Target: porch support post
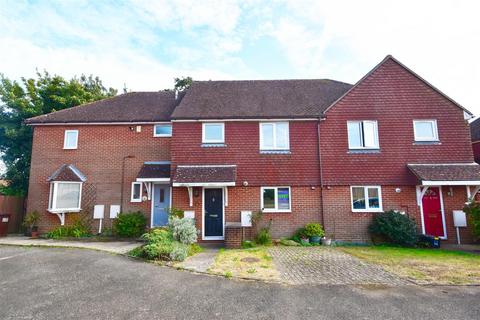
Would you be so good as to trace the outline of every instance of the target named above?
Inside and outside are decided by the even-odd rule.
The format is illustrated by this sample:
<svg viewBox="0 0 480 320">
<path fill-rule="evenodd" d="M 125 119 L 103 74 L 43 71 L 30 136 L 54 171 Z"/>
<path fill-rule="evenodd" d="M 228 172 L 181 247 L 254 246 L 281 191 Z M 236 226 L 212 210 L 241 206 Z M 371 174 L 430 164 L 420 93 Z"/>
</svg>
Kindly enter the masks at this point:
<svg viewBox="0 0 480 320">
<path fill-rule="evenodd" d="M 429 187 L 430 186 L 417 186 L 417 205 L 419 205 L 420 206 L 422 202 L 422 199 Z"/>
<path fill-rule="evenodd" d="M 476 185 L 478 186 L 473 186 L 473 191 L 471 191 L 471 187 L 469 186 L 467 186 L 467 192 L 468 200 L 469 200 L 475 197 L 475 196 L 480 190 L 480 186 Z"/>
<path fill-rule="evenodd" d="M 471 197 L 472 198 L 470 186 L 468 184 L 466 187 L 467 199 L 467 201 L 470 201 Z"/>
<path fill-rule="evenodd" d="M 151 200 L 151 195 L 152 183 L 150 182 L 144 182 L 145 189 L 147 190 L 147 199 L 150 200 Z"/>
<path fill-rule="evenodd" d="M 191 187 L 187 187 L 189 198 L 189 206 L 192 207 L 193 205 L 193 188 Z"/>
<path fill-rule="evenodd" d="M 225 198 L 224 203 L 225 207 L 228 207 L 228 187 L 224 187 L 224 196 Z"/>
</svg>

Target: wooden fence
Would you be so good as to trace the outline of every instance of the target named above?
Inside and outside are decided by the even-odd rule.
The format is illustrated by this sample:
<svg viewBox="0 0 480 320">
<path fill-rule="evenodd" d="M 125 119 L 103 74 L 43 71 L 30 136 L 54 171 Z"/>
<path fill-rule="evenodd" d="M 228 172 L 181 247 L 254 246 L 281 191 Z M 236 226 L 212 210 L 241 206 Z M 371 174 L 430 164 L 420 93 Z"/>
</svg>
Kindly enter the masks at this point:
<svg viewBox="0 0 480 320">
<path fill-rule="evenodd" d="M 8 229 L 8 233 L 16 233 L 20 232 L 22 220 L 23 220 L 25 203 L 25 198 L 21 197 L 0 195 L 0 214 L 10 214 L 10 219 Z"/>
</svg>

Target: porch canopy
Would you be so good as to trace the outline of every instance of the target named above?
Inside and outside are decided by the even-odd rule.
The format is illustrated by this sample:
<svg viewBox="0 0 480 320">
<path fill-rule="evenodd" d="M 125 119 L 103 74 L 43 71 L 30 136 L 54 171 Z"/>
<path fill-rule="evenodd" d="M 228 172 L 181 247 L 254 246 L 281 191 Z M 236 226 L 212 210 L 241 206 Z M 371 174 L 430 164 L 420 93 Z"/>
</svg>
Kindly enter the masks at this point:
<svg viewBox="0 0 480 320">
<path fill-rule="evenodd" d="M 170 162 L 164 161 L 157 162 L 145 162 L 137 175 L 136 182 L 143 182 L 147 192 L 147 199 L 151 200 L 152 183 L 170 183 Z"/>
<path fill-rule="evenodd" d="M 178 165 L 176 168 L 173 178 L 173 187 L 187 187 L 189 198 L 189 205 L 193 207 L 193 187 L 219 187 L 224 189 L 224 200 L 225 206 L 228 206 L 228 186 L 235 186 L 236 178 L 236 165 Z"/>
<path fill-rule="evenodd" d="M 466 163 L 464 164 L 408 164 L 407 166 L 411 172 L 415 175 L 423 186 L 437 186 L 444 185 L 449 186 L 476 185 L 480 185 L 480 166 L 476 163 Z"/>
</svg>

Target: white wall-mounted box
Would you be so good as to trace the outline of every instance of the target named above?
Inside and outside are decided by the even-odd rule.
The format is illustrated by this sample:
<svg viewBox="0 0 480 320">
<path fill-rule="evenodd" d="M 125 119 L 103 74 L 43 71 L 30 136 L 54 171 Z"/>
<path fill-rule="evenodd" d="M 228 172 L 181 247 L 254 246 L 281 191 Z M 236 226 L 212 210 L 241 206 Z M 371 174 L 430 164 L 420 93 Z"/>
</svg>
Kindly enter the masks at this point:
<svg viewBox="0 0 480 320">
<path fill-rule="evenodd" d="M 195 218 L 195 211 L 184 211 L 184 218 L 196 219 Z"/>
<path fill-rule="evenodd" d="M 109 215 L 111 219 L 113 219 L 117 218 L 117 217 L 120 212 L 120 205 L 110 205 L 110 215 Z"/>
<path fill-rule="evenodd" d="M 94 211 L 93 218 L 96 219 L 103 219 L 104 217 L 104 205 L 95 205 L 94 207 Z"/>
<path fill-rule="evenodd" d="M 251 217 L 252 215 L 252 211 L 241 211 L 241 226 L 244 227 L 251 227 L 252 225 Z"/>
<path fill-rule="evenodd" d="M 467 221 L 465 212 L 461 210 L 455 210 L 453 211 L 454 225 L 456 227 L 466 227 L 467 225 Z"/>
</svg>

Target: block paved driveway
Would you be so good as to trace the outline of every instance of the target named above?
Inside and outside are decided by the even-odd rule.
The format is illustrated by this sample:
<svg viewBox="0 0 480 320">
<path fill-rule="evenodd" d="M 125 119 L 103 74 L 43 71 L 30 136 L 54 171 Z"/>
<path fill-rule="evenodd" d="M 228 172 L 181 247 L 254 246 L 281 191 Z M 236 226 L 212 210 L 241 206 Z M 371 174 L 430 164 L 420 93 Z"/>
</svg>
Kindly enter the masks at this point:
<svg viewBox="0 0 480 320">
<path fill-rule="evenodd" d="M 269 252 L 273 259 L 274 264 L 280 272 L 282 279 L 286 282 L 292 284 L 317 284 L 340 285 L 371 284 L 381 284 L 394 286 L 399 285 L 406 285 L 410 283 L 386 271 L 381 267 L 364 262 L 354 257 L 333 248 L 325 247 L 293 247 L 277 246 L 269 248 Z"/>
<path fill-rule="evenodd" d="M 480 312 L 480 287 L 426 287 L 414 286 L 380 287 L 297 285 L 297 286 L 230 280 L 220 277 L 201 275 L 147 263 L 108 253 L 81 249 L 51 248 L 39 248 L 0 246 L 0 319 L 221 319 L 436 319 L 478 319 Z"/>
</svg>

